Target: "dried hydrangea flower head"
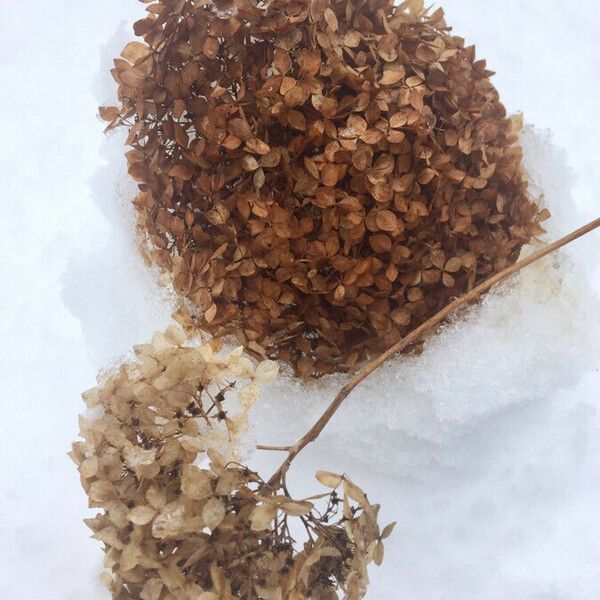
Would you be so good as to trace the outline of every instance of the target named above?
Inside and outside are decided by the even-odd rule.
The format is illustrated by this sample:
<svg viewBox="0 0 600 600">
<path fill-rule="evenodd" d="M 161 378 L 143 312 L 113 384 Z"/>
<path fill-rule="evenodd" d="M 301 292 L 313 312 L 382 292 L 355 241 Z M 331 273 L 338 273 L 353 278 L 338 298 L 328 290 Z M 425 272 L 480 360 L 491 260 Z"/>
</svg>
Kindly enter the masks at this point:
<svg viewBox="0 0 600 600">
<path fill-rule="evenodd" d="M 128 126 L 129 172 L 140 184 L 135 205 L 154 260 L 173 275 L 175 288 L 198 309 L 198 326 L 214 334 L 233 333 L 247 347 L 290 362 L 301 376 L 350 369 L 359 360 L 392 344 L 456 297 L 517 259 L 521 247 L 542 230 L 538 222 L 549 215 L 529 199 L 517 143 L 518 119 L 508 119 L 485 64 L 461 38 L 451 35 L 441 9 L 428 13 L 422 0 L 408 0 L 395 7 L 393 0 L 159 0 L 148 5 L 148 16 L 135 24 L 135 32 L 145 40 L 128 44 L 114 67 L 121 105 L 100 110 L 110 127 Z"/>
<path fill-rule="evenodd" d="M 383 560 L 382 540 L 391 532 L 392 525 L 380 532 L 377 522 L 378 506 L 370 504 L 364 493 L 345 477 L 321 471 L 316 476 L 331 491 L 299 502 L 290 497 L 283 483 L 272 487 L 238 461 L 236 442 L 246 423 L 248 410 L 257 397 L 257 381 L 271 382 L 277 374 L 277 366 L 268 360 L 257 367 L 238 349 L 225 358 L 214 352 L 214 344 L 190 348 L 180 330 L 172 327 L 164 334 L 156 334 L 151 344 L 135 347 L 135 358 L 83 395 L 92 415 L 80 419 L 81 440 L 75 443 L 71 454 L 77 465 L 91 506 L 101 511 L 86 522 L 104 546 L 107 584 L 116 600 L 332 600 L 342 597 L 351 600 L 362 598 L 367 586 L 367 564 Z M 298 521 L 306 533 L 303 546 L 292 538 L 292 520 Z"/>
</svg>

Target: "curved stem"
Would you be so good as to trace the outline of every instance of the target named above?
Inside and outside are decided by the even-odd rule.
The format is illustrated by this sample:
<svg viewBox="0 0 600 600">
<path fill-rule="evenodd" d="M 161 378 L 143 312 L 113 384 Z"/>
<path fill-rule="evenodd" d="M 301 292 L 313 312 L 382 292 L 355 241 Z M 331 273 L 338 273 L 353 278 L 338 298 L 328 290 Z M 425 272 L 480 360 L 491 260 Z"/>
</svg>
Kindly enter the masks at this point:
<svg viewBox="0 0 600 600">
<path fill-rule="evenodd" d="M 334 415 L 347 397 L 356 387 L 387 360 L 394 355 L 420 340 L 422 336 L 437 326 L 452 313 L 461 307 L 474 301 L 498 283 L 528 266 L 594 230 L 600 226 L 600 217 L 577 230 L 550 244 L 524 259 L 495 274 L 468 292 L 456 299 L 429 319 L 413 330 L 407 335 L 369 363 L 346 383 L 326 410 L 313 426 L 297 443 L 290 447 L 288 455 L 283 463 L 266 484 L 272 487 L 279 483 L 288 470 L 295 457 L 309 444 L 317 438 Z"/>
</svg>

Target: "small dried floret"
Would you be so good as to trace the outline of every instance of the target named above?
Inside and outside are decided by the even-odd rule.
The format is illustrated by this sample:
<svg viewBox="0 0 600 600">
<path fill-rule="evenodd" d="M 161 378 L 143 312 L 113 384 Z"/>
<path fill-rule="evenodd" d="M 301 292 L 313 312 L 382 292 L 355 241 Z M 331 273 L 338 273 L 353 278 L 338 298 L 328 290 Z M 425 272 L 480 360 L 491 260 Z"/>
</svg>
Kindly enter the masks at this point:
<svg viewBox="0 0 600 600">
<path fill-rule="evenodd" d="M 282 485 L 272 487 L 257 474 L 240 464 L 236 443 L 243 422 L 259 391 L 255 381 L 273 381 L 277 368 L 271 361 L 255 366 L 240 348 L 223 357 L 212 344 L 199 346 L 187 342 L 181 330 L 173 327 L 153 337 L 152 343 L 135 347 L 135 359 L 101 380 L 99 387 L 84 394 L 85 401 L 94 408 L 94 417 L 80 419 L 82 440 L 75 443 L 71 455 L 77 464 L 90 506 L 101 511 L 86 522 L 104 546 L 107 583 L 115 599 L 168 600 L 330 600 L 341 597 L 351 600 L 362 598 L 367 586 L 367 564 L 383 559 L 381 540 L 391 533 L 389 527 L 380 532 L 377 522 L 378 506 L 370 504 L 365 494 L 344 476 L 319 471 L 318 479 L 330 488 L 342 488 L 341 503 L 335 490 L 307 500 L 293 500 Z M 308 532 L 303 544 L 291 538 L 289 519 L 299 519 Z M 237 385 L 240 377 L 250 379 L 245 386 Z M 226 399 L 228 412 L 217 408 Z"/>
</svg>

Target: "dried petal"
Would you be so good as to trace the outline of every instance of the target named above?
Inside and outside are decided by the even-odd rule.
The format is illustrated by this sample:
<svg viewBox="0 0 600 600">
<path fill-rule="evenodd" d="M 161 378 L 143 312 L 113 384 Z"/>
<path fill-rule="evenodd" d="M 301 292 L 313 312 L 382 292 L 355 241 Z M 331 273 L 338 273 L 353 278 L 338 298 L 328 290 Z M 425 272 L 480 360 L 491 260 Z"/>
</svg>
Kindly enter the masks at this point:
<svg viewBox="0 0 600 600">
<path fill-rule="evenodd" d="M 276 512 L 276 508 L 274 505 L 266 504 L 262 504 L 254 510 L 251 516 L 251 527 L 252 531 L 261 531 L 270 527 L 271 523 L 275 517 Z"/>
<path fill-rule="evenodd" d="M 327 487 L 333 488 L 337 488 L 341 485 L 343 481 L 343 477 L 339 475 L 329 472 L 323 471 L 319 471 L 315 474 L 318 481 Z"/>
<path fill-rule="evenodd" d="M 213 530 L 223 521 L 226 513 L 225 508 L 221 500 L 217 498 L 210 498 L 204 505 L 202 509 L 202 518 L 206 527 Z"/>
</svg>

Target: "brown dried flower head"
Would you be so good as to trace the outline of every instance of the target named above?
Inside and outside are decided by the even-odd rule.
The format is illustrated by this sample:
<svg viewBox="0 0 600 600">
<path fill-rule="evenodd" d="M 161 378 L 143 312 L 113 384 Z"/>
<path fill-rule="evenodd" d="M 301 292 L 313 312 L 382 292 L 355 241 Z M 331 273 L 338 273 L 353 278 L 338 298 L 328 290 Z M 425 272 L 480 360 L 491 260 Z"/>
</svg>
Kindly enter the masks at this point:
<svg viewBox="0 0 600 600">
<path fill-rule="evenodd" d="M 164 334 L 157 334 L 151 343 L 134 348 L 136 357 L 83 396 L 91 414 L 79 420 L 83 441 L 75 442 L 71 455 L 77 465 L 91 506 L 101 511 L 86 522 L 105 547 L 105 580 L 116 600 L 335 600 L 341 597 L 351 600 L 362 598 L 367 586 L 367 565 L 374 560 L 378 565 L 383 557 L 382 540 L 392 532 L 393 524 L 380 532 L 377 522 L 378 505 L 371 505 L 363 492 L 344 476 L 323 472 L 316 473 L 319 481 L 331 491 L 299 502 L 290 497 L 284 483 L 271 488 L 258 474 L 238 463 L 236 441 L 246 424 L 247 412 L 257 397 L 257 381 L 270 382 L 277 376 L 277 366 L 269 360 L 256 366 L 239 349 L 224 358 L 215 353 L 214 344 L 187 347 L 181 330 L 172 327 Z M 305 533 L 303 545 L 292 537 L 295 521 Z"/>
<path fill-rule="evenodd" d="M 547 216 L 528 197 L 517 139 L 519 119 L 508 119 L 484 60 L 476 60 L 474 48 L 449 32 L 442 9 L 429 13 L 421 0 L 408 0 L 397 6 L 390 0 L 159 0 L 148 5 L 148 16 L 135 24 L 135 33 L 145 40 L 128 44 L 114 67 L 121 106 L 100 109 L 109 127 L 128 126 L 129 172 L 139 183 L 140 193 L 135 202 L 154 260 L 173 275 L 175 288 L 198 308 L 197 325 L 214 334 L 232 333 L 249 349 L 290 362 L 301 375 L 310 375 L 352 368 L 358 359 L 388 346 L 476 283 L 515 261 L 523 244 L 543 231 L 538 223 Z"/>
</svg>

